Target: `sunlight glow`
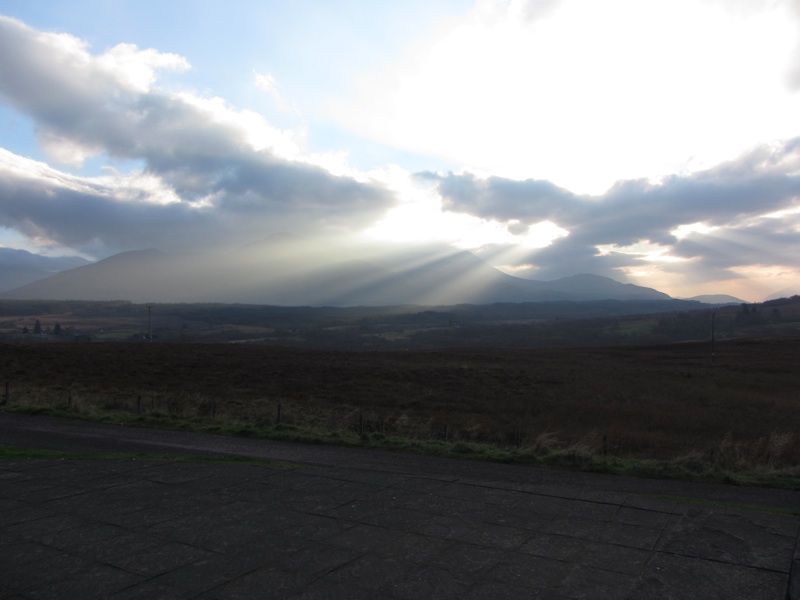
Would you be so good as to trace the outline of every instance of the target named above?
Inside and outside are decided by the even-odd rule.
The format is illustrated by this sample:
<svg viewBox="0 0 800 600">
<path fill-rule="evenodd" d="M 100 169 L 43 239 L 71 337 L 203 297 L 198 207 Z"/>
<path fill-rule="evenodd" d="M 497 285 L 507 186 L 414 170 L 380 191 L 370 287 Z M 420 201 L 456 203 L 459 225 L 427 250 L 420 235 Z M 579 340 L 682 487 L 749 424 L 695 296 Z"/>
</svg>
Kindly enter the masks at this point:
<svg viewBox="0 0 800 600">
<path fill-rule="evenodd" d="M 764 215 L 764 218 L 773 219 L 783 219 L 787 217 L 793 216 L 800 215 L 800 206 L 796 207 L 783 210 L 778 211 Z"/>
<path fill-rule="evenodd" d="M 800 294 L 800 269 L 777 265 L 747 265 L 730 269 L 742 277 L 740 284 L 747 289 L 749 294 L 756 292 L 755 297 L 760 299 L 779 289 L 787 290 L 785 295 Z"/>
<path fill-rule="evenodd" d="M 569 231 L 560 227 L 551 221 L 542 221 L 529 227 L 527 233 L 521 242 L 521 245 L 527 248 L 543 248 L 550 245 L 555 240 L 569 235 Z"/>
<path fill-rule="evenodd" d="M 670 248 L 649 242 L 642 241 L 635 244 L 624 246 L 613 244 L 597 245 L 598 256 L 606 256 L 617 253 L 637 256 L 641 260 L 653 262 L 683 262 L 685 259 L 674 257 L 668 255 Z"/>
<path fill-rule="evenodd" d="M 558 3 L 543 21 L 529 21 L 514 3 L 506 13 L 505 3 L 480 3 L 474 11 L 423 38 L 395 65 L 362 78 L 359 99 L 338 102 L 336 111 L 341 121 L 371 138 L 412 150 L 438 155 L 472 170 L 480 169 L 514 179 L 534 177 L 550 180 L 577 193 L 601 194 L 617 180 L 696 171 L 739 155 L 743 150 L 766 140 L 782 138 L 796 111 L 796 102 L 786 85 L 786 57 L 793 54 L 795 31 L 784 4 L 737 12 L 721 3 L 687 0 L 653 3 L 636 0 L 574 0 Z M 758 118 L 748 118 L 758 106 L 770 106 L 770 111 L 758 111 Z"/>
<path fill-rule="evenodd" d="M 122 173 L 110 167 L 103 167 L 103 175 L 93 179 L 110 190 L 114 190 L 114 195 L 117 200 L 162 205 L 178 203 L 183 201 L 170 186 L 164 184 L 160 177 L 142 170 L 138 170 L 127 173 Z M 199 200 L 190 204 L 194 206 L 203 206 L 204 202 Z"/>
<path fill-rule="evenodd" d="M 447 211 L 443 209 L 441 196 L 434 190 L 416 181 L 402 169 L 396 167 L 382 172 L 374 171 L 369 174 L 372 179 L 381 182 L 396 194 L 399 203 L 380 220 L 362 234 L 369 239 L 397 242 L 447 242 L 458 248 L 473 250 L 486 245 L 518 245 L 523 251 L 547 246 L 557 239 L 566 236 L 569 232 L 550 221 L 543 221 L 529 226 L 522 232 L 516 232 L 520 227 L 519 221 L 513 220 L 507 223 L 484 219 L 466 214 Z"/>
<path fill-rule="evenodd" d="M 683 239 L 693 233 L 708 234 L 719 228 L 717 227 L 708 226 L 703 223 L 695 223 L 689 224 L 681 225 L 669 233 L 679 239 Z"/>
<path fill-rule="evenodd" d="M 397 166 L 383 171 L 374 171 L 369 174 L 375 181 L 380 181 L 395 194 L 398 204 L 384 215 L 386 216 L 362 233 L 367 239 L 397 242 L 446 242 L 463 249 L 476 248 L 487 243 L 507 243 L 514 239 L 504 224 L 464 214 L 444 211 L 442 205 L 442 199 L 436 191 L 426 184 L 417 181 L 408 173 Z"/>
</svg>

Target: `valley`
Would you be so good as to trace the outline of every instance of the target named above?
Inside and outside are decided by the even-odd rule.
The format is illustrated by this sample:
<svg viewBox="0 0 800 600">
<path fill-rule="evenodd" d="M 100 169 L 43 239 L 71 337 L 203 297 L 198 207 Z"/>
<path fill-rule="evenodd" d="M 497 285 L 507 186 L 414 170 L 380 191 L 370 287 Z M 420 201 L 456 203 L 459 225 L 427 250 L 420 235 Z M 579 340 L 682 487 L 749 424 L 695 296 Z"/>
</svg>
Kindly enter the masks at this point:
<svg viewBox="0 0 800 600">
<path fill-rule="evenodd" d="M 609 300 L 476 304 L 441 306 L 398 305 L 386 306 L 327 307 L 192 303 L 184 304 L 156 303 L 140 304 L 123 301 L 0 300 L 0 341 L 31 343 L 97 341 L 266 344 L 293 347 L 366 351 L 419 349 L 449 347 L 572 347 L 621 346 L 710 340 L 713 334 L 716 340 L 800 335 L 800 296 L 749 305 L 710 305 L 684 300 Z M 38 320 L 41 334 L 34 334 Z"/>
<path fill-rule="evenodd" d="M 753 306 L 682 312 L 610 315 L 613 309 L 602 304 L 531 306 L 490 306 L 323 309 L 221 305 L 150 305 L 153 337 L 148 339 L 148 306 L 126 303 L 2 302 L 0 350 L 0 383 L 4 384 L 3 409 L 110 421 L 118 424 L 190 429 L 254 436 L 390 448 L 516 462 L 716 480 L 744 471 L 786 486 L 800 463 L 800 397 L 799 298 Z M 695 341 L 645 343 L 658 334 Z M 33 327 L 38 320 L 42 333 L 20 333 L 20 324 Z M 573 343 L 583 335 L 602 335 L 592 344 Z M 528 329 L 551 337 L 526 337 Z M 716 337 L 710 340 L 712 318 Z"/>
</svg>

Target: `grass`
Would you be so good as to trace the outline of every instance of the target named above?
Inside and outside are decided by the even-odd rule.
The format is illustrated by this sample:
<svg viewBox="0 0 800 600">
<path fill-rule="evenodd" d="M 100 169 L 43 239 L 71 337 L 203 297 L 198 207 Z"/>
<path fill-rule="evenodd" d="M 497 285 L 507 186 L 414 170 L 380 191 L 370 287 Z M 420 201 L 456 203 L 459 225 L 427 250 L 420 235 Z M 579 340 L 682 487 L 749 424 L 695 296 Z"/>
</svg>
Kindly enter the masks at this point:
<svg viewBox="0 0 800 600">
<path fill-rule="evenodd" d="M 800 488 L 800 372 L 800 344 L 795 340 L 755 340 L 718 344 L 713 368 L 705 344 L 689 344 L 644 348 L 533 350 L 486 349 L 372 353 L 336 352 L 215 344 L 70 344 L 0 345 L 0 403 L 3 409 L 142 426 L 192 430 L 231 435 L 398 450 L 462 458 L 653 477 Z"/>
<path fill-rule="evenodd" d="M 39 449 L 19 448 L 0 445 L 0 460 L 148 460 L 178 462 L 202 462 L 248 464 L 276 467 L 291 468 L 297 466 L 287 462 L 243 456 L 227 456 L 217 455 L 213 456 L 148 453 L 100 453 L 74 452 Z"/>
<path fill-rule="evenodd" d="M 424 439 L 407 437 L 390 433 L 370 432 L 360 434 L 354 430 L 333 430 L 279 423 L 218 422 L 213 420 L 172 418 L 163 414 L 149 415 L 132 415 L 128 413 L 94 411 L 87 416 L 75 410 L 39 408 L 11 408 L 16 412 L 72 418 L 84 418 L 123 426 L 156 428 L 285 441 L 358 447 L 445 457 L 649 478 L 768 487 L 800 490 L 800 467 L 783 468 L 760 465 L 756 468 L 731 468 L 720 462 L 712 462 L 699 456 L 686 456 L 673 460 L 622 457 L 603 454 L 591 443 L 565 445 L 550 435 L 543 435 L 532 443 L 518 446 L 428 438 Z M 132 457 L 182 460 L 171 455 L 120 454 L 102 456 L 119 458 Z M 71 458 L 97 458 L 95 454 L 81 455 L 72 453 Z M 227 457 L 218 460 L 248 461 L 242 457 Z M 45 450 L 40 458 L 58 458 L 58 452 L 53 457 Z M 191 460 L 217 460 L 204 457 L 192 457 Z M 9 458 L 1 452 L 0 458 Z"/>
</svg>

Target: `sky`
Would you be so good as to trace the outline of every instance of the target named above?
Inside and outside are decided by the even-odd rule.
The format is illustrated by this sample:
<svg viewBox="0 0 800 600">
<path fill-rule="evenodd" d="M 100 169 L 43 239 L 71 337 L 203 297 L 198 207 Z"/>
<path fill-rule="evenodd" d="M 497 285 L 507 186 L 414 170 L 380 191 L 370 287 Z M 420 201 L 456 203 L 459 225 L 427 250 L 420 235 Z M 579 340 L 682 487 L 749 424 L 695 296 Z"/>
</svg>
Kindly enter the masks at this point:
<svg viewBox="0 0 800 600">
<path fill-rule="evenodd" d="M 587 272 L 654 288 L 676 297 L 723 293 L 754 302 L 778 291 L 800 294 L 800 2 L 789 0 L 379 0 L 225 0 L 0 0 L 0 246 L 97 259 L 135 248 L 174 250 L 239 246 L 283 231 L 317 240 L 337 239 L 443 243 L 471 251 L 506 273 L 541 281 Z"/>
</svg>

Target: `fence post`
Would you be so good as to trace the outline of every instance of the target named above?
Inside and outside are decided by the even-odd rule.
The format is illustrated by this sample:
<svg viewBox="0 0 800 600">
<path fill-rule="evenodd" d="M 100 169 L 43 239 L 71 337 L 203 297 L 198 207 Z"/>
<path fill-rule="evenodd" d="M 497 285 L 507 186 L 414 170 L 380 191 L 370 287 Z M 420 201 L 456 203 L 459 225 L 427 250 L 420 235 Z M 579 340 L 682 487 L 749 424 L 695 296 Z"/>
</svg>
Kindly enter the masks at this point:
<svg viewBox="0 0 800 600">
<path fill-rule="evenodd" d="M 71 408 L 72 406 L 72 387 L 71 385 L 68 389 L 68 408 Z"/>
<path fill-rule="evenodd" d="M 359 435 L 362 436 L 364 435 L 364 430 L 363 413 L 359 413 Z"/>
<path fill-rule="evenodd" d="M 7 380 L 5 383 L 5 388 L 3 404 L 8 404 L 9 402 L 9 388 L 10 382 Z"/>
<path fill-rule="evenodd" d="M 136 410 L 137 414 L 141 414 L 142 408 L 142 399 L 141 395 L 138 395 L 137 398 L 136 406 Z"/>
<path fill-rule="evenodd" d="M 278 404 L 277 409 L 277 424 L 281 424 L 282 418 L 282 409 L 281 404 Z"/>
</svg>

